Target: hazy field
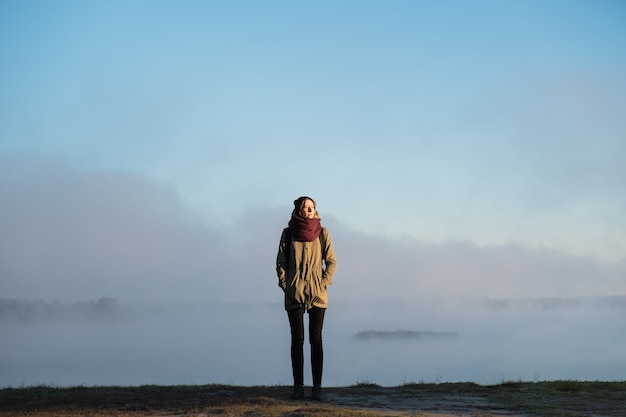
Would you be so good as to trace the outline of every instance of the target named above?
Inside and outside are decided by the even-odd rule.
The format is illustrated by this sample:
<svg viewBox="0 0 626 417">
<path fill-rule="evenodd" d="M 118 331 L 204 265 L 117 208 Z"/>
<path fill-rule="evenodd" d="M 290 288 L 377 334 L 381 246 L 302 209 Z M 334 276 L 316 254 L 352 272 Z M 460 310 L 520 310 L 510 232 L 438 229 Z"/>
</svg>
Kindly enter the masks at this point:
<svg viewBox="0 0 626 417">
<path fill-rule="evenodd" d="M 530 299 L 518 300 L 452 299 L 403 301 L 393 300 L 334 302 L 327 312 L 324 337 L 325 355 L 324 385 L 341 387 L 361 383 L 373 383 L 383 386 L 396 386 L 408 383 L 473 382 L 482 385 L 492 385 L 507 381 L 577 380 L 582 381 L 626 381 L 626 323 L 623 319 L 626 305 L 624 296 L 572 299 Z M 159 385 L 291 385 L 288 320 L 280 304 L 135 305 L 104 299 L 76 304 L 2 300 L 0 308 L 0 388 L 40 385 L 64 386 Z M 372 334 L 447 334 L 442 338 L 359 338 L 354 335 L 368 331 Z M 305 383 L 311 383 L 308 368 Z"/>
</svg>

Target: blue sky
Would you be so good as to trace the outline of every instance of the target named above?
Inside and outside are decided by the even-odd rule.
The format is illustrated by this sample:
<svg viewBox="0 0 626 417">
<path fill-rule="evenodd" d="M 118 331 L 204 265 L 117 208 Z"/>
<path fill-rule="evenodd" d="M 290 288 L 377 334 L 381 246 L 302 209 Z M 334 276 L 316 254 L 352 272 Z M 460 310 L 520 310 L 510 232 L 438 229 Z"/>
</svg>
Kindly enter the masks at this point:
<svg viewBox="0 0 626 417">
<path fill-rule="evenodd" d="M 483 248 L 513 247 L 600 262 L 613 269 L 611 281 L 626 279 L 626 116 L 626 5 L 620 1 L 346 1 L 319 2 L 255 1 L 0 1 L 0 155 L 4 161 L 4 201 L 16 201 L 18 189 L 37 189 L 24 174 L 36 164 L 38 176 L 74 185 L 79 177 L 142 178 L 140 188 L 167 189 L 168 201 L 203 226 L 226 232 L 254 214 L 278 228 L 286 223 L 292 200 L 303 194 L 315 197 L 324 222 L 359 235 L 422 246 L 462 244 Z M 3 221 L 31 226 L 32 218 L 15 217 Z M 626 288 L 621 285 L 605 287 L 605 293 Z M 49 200 L 62 198 L 50 192 Z M 355 244 L 345 237 L 344 246 Z"/>
</svg>

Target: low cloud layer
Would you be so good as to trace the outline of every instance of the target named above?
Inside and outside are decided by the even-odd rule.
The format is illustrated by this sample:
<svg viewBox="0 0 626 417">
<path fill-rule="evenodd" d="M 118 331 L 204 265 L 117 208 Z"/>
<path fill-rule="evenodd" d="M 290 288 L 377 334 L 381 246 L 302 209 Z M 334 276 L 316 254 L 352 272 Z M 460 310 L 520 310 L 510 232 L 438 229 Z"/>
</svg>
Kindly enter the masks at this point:
<svg viewBox="0 0 626 417">
<path fill-rule="evenodd" d="M 249 208 L 234 224 L 213 224 L 187 209 L 175 189 L 144 176 L 130 172 L 100 172 L 75 170 L 61 161 L 30 155 L 5 155 L 0 158 L 0 274 L 0 292 L 4 298 L 80 300 L 114 297 L 124 301 L 175 302 L 229 301 L 236 302 L 271 302 L 281 298 L 274 272 L 274 260 L 281 230 L 287 223 L 290 209 L 287 205 L 282 209 Z M 346 228 L 329 213 L 323 213 L 323 225 L 329 227 L 338 259 L 338 268 L 331 299 L 413 298 L 428 296 L 463 296 L 512 297 L 611 295 L 626 293 L 626 261 L 613 263 L 513 245 L 493 247 L 480 247 L 470 242 L 451 242 L 440 244 L 426 244 L 407 239 L 394 240 Z"/>
</svg>

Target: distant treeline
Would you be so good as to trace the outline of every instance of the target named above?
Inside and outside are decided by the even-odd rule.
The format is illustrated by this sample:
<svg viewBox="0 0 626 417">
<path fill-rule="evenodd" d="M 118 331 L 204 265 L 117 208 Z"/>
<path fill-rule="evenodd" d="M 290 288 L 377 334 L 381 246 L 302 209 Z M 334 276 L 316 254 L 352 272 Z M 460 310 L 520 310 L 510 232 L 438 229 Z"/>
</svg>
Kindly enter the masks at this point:
<svg viewBox="0 0 626 417">
<path fill-rule="evenodd" d="M 483 299 L 484 306 L 490 309 L 498 310 L 513 309 L 520 308 L 525 309 L 529 308 L 537 310 L 574 309 L 580 308 L 609 309 L 626 309 L 626 296 L 620 295 L 614 296 L 600 296 L 578 297 L 549 297 L 510 299 Z"/>
<path fill-rule="evenodd" d="M 368 330 L 356 333 L 353 338 L 362 340 L 379 339 L 420 339 L 424 340 L 443 339 L 453 338 L 457 336 L 457 333 L 453 332 L 422 331 L 397 330 L 395 331 L 380 331 Z"/>
<path fill-rule="evenodd" d="M 119 304 L 116 298 L 105 297 L 97 300 L 84 301 L 71 304 L 63 304 L 57 300 L 50 303 L 40 300 L 0 299 L 0 321 L 30 322 L 61 319 L 90 320 L 113 320 L 119 317 Z"/>
</svg>

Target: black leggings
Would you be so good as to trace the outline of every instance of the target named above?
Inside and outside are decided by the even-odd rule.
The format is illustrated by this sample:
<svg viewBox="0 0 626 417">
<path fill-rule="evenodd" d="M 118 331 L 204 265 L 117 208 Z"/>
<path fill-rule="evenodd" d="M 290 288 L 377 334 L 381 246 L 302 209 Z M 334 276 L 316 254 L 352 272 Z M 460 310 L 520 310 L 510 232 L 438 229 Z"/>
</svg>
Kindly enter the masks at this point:
<svg viewBox="0 0 626 417">
<path fill-rule="evenodd" d="M 295 387 L 299 387 L 303 386 L 304 377 L 303 373 L 304 361 L 303 345 L 304 343 L 304 309 L 299 308 L 292 310 L 288 310 L 288 314 L 291 331 L 291 355 L 293 378 Z M 309 317 L 309 340 L 311 347 L 311 364 L 312 368 L 313 386 L 321 387 L 323 364 L 322 331 L 325 313 L 326 309 L 314 307 L 308 311 Z"/>
</svg>

